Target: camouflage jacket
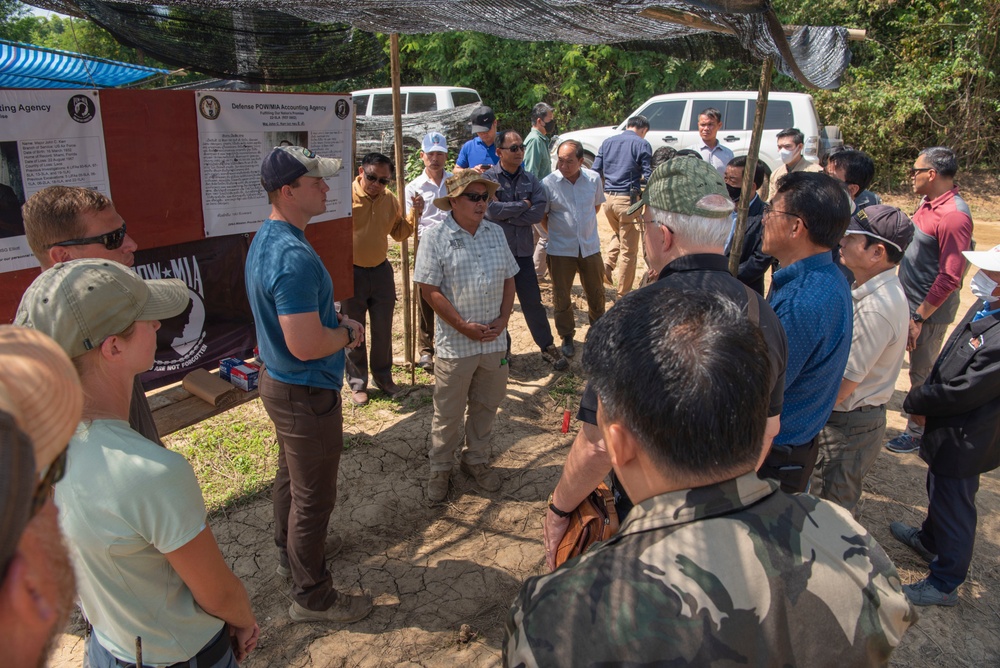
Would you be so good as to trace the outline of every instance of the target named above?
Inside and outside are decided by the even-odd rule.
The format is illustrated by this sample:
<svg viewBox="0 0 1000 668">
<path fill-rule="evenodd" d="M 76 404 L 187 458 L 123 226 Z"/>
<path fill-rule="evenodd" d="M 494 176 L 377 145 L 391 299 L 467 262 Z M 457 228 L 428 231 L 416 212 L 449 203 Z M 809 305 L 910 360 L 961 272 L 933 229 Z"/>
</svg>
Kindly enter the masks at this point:
<svg viewBox="0 0 1000 668">
<path fill-rule="evenodd" d="M 527 579 L 507 616 L 503 664 L 510 667 L 627 665 L 702 666 L 884 666 L 905 630 L 916 620 L 915 610 L 904 597 L 895 567 L 875 540 L 840 507 L 809 495 L 790 495 L 778 490 L 776 483 L 750 473 L 724 483 L 658 495 L 634 507 L 617 535 L 549 574 Z"/>
</svg>

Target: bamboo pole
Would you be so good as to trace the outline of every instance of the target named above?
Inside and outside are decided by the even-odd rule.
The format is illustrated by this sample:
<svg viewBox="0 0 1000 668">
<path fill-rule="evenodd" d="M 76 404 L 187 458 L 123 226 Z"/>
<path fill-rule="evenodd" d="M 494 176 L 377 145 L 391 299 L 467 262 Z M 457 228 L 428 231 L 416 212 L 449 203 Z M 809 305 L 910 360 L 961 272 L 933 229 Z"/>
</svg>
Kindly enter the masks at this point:
<svg viewBox="0 0 1000 668">
<path fill-rule="evenodd" d="M 754 123 L 743 176 L 741 197 L 738 205 L 737 220 L 729 255 L 729 271 L 735 277 L 738 273 L 740 259 L 746 229 L 749 205 L 756 192 L 756 187 L 753 179 L 758 161 L 759 151 L 767 105 L 767 97 L 770 89 L 773 70 L 773 58 L 766 58 L 762 66 L 754 119 Z"/>
<path fill-rule="evenodd" d="M 403 159 L 402 113 L 400 95 L 400 71 L 399 38 L 398 33 L 391 33 L 390 38 L 390 54 L 394 133 L 394 160 L 396 168 L 396 182 L 398 203 L 401 211 L 405 216 L 405 173 Z M 411 317 L 411 287 L 408 239 L 401 241 L 402 251 L 402 276 L 404 303 L 403 307 L 404 323 L 404 360 L 410 371 L 412 385 L 415 380 L 413 333 Z"/>
</svg>

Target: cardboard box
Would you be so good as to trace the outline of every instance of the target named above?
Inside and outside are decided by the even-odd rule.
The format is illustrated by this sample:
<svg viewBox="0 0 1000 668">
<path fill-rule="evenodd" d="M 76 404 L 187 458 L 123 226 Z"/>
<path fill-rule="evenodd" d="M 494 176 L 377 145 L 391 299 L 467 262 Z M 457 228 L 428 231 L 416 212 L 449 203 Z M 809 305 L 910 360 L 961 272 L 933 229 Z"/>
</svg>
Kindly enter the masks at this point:
<svg viewBox="0 0 1000 668">
<path fill-rule="evenodd" d="M 231 369 L 244 364 L 244 360 L 233 357 L 221 359 L 220 364 L 219 378 L 228 382 L 231 382 Z"/>
<path fill-rule="evenodd" d="M 237 387 L 245 391 L 251 391 L 257 388 L 259 373 L 259 369 L 245 364 L 231 368 L 231 375 L 230 382 Z"/>
</svg>

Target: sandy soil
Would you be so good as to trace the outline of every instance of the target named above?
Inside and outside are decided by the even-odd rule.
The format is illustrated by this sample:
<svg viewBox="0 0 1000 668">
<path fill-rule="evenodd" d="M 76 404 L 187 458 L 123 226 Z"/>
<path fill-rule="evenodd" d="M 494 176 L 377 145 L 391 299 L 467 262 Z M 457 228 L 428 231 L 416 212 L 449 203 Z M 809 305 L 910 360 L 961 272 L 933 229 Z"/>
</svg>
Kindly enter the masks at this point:
<svg viewBox="0 0 1000 668">
<path fill-rule="evenodd" d="M 557 388 L 579 385 L 579 360 L 574 360 L 568 374 L 553 374 L 534 349 L 520 314 L 512 318 L 515 358 L 506 399 L 498 416 L 494 439 L 494 464 L 506 480 L 501 492 L 484 494 L 464 475 L 456 471 L 447 504 L 431 508 L 422 502 L 431 415 L 430 387 L 413 387 L 414 409 L 399 416 L 386 411 L 361 421 L 349 416 L 352 446 L 343 455 L 332 529 L 344 536 L 345 550 L 330 564 L 335 586 L 344 591 L 368 590 L 378 606 L 367 619 L 346 627 L 289 622 L 287 583 L 275 573 L 276 555 L 272 540 L 271 505 L 267 497 L 247 499 L 210 519 L 228 561 L 247 585 L 262 629 L 260 645 L 244 666 L 495 666 L 499 664 L 505 614 L 524 578 L 544 571 L 540 529 L 545 499 L 557 480 L 573 434 L 560 434 L 563 408 Z M 923 610 L 919 623 L 907 633 L 891 665 L 919 668 L 996 665 L 1000 663 L 1000 472 L 984 475 L 978 499 L 980 518 L 977 543 L 969 579 L 961 588 L 961 604 L 956 608 Z M 926 572 L 920 560 L 889 537 L 889 521 L 920 522 L 926 509 L 925 466 L 916 455 L 894 455 L 884 450 L 866 482 L 860 521 L 877 537 L 897 566 L 905 584 L 922 578 Z M 62 637 L 50 666 L 81 665 L 83 629 L 78 619 Z M 905 365 L 890 406 L 888 438 L 894 437 L 905 423 L 899 412 L 908 384 Z M 976 223 L 976 235 L 982 249 L 1000 242 L 1000 223 Z M 578 348 L 585 335 L 585 302 L 577 286 Z M 256 403 L 246 410 L 263 410 Z M 966 288 L 965 303 L 973 301 Z"/>
</svg>

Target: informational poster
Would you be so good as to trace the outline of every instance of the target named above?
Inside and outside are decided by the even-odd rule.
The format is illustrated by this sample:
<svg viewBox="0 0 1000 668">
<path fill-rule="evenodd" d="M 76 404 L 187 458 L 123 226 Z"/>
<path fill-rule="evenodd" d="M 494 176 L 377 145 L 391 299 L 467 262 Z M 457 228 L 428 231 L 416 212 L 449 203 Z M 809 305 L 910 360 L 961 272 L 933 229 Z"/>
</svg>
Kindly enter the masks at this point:
<svg viewBox="0 0 1000 668">
<path fill-rule="evenodd" d="M 271 210 L 260 182 L 260 163 L 273 147 L 284 145 L 307 147 L 320 156 L 341 159 L 345 168 L 328 180 L 327 213 L 312 218 L 313 223 L 351 216 L 351 183 L 353 178 L 351 156 L 353 108 L 348 95 L 273 94 L 209 91 L 198 93 L 196 97 L 203 208 L 206 237 L 252 232 L 258 229 Z"/>
<path fill-rule="evenodd" d="M 188 373 L 198 368 L 216 369 L 220 359 L 233 356 L 244 358 L 250 354 L 255 344 L 255 332 L 253 319 L 245 289 L 243 273 L 249 242 L 247 236 L 239 235 L 170 246 L 136 252 L 134 270 L 144 279 L 173 278 L 183 280 L 188 287 L 191 300 L 187 309 L 176 317 L 161 321 L 157 335 L 157 349 L 153 367 L 141 377 L 147 391 L 180 380 Z"/>
<path fill-rule="evenodd" d="M 99 96 L 96 90 L 24 90 L 2 89 L 0 93 L 0 273 L 39 266 L 25 240 L 21 208 L 27 198 L 47 186 L 62 185 L 92 188 L 111 198 L 108 174 Z"/>
</svg>

